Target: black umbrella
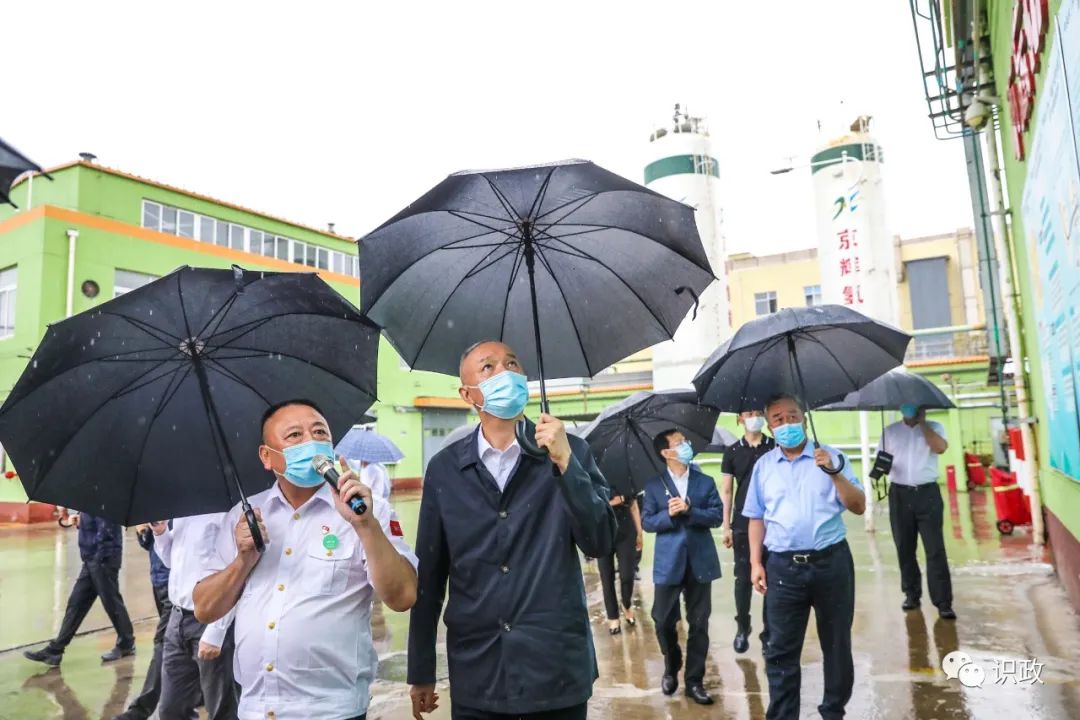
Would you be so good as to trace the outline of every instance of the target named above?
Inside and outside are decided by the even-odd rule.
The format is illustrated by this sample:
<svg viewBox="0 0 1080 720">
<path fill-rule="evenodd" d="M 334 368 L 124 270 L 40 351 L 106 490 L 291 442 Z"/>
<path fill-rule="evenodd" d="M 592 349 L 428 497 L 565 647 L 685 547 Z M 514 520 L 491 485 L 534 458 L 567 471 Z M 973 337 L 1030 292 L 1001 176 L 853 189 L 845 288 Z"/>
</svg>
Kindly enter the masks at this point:
<svg viewBox="0 0 1080 720">
<path fill-rule="evenodd" d="M 43 171 L 41 167 L 29 159 L 0 138 L 0 203 L 7 203 L 17 207 L 9 197 L 12 184 L 19 176 L 28 171 L 35 171 L 42 174 L 51 181 L 52 177 Z"/>
<path fill-rule="evenodd" d="M 738 442 L 739 438 L 730 431 L 723 427 L 717 426 L 713 431 L 712 437 L 709 445 L 702 451 L 708 453 L 723 453 L 728 448 Z"/>
<path fill-rule="evenodd" d="M 642 490 L 646 481 L 664 470 L 665 464 L 655 451 L 653 445 L 654 437 L 663 431 L 675 428 L 684 434 L 696 453 L 703 452 L 711 442 L 719 413 L 717 409 L 699 404 L 693 391 L 674 390 L 659 392 L 638 392 L 606 408 L 581 434 L 589 444 L 601 472 L 613 487 L 624 490 L 623 494 L 636 494 Z"/>
<path fill-rule="evenodd" d="M 693 209 L 583 160 L 531 167 L 453 174 L 359 242 L 362 306 L 411 368 L 457 375 L 461 351 L 479 340 L 501 340 L 514 347 L 533 379 L 539 378 L 543 411 L 547 412 L 545 378 L 592 376 L 609 365 L 653 344 L 670 339 L 701 293 L 714 279 L 696 228 Z"/>
<path fill-rule="evenodd" d="M 894 369 L 877 378 L 861 389 L 848 394 L 844 399 L 820 408 L 824 410 L 897 410 L 904 404 L 911 404 L 930 409 L 950 409 L 956 407 L 952 400 L 934 384 L 921 375 L 901 369 Z"/>
<path fill-rule="evenodd" d="M 765 400 L 778 393 L 788 393 L 800 398 L 809 409 L 839 400 L 902 363 L 910 336 L 891 326 L 875 321 L 848 307 L 834 304 L 802 308 L 789 308 L 746 323 L 706 361 L 693 381 L 702 402 L 730 412 L 764 408 Z M 812 417 L 809 424 L 817 442 Z"/>
<path fill-rule="evenodd" d="M 0 411 L 0 440 L 12 458 L 30 498 L 89 512 L 125 524 L 228 510 L 239 501 L 250 514 L 245 495 L 265 490 L 273 480 L 258 461 L 261 416 L 270 405 L 299 397 L 317 403 L 336 432 L 343 435 L 373 402 L 376 392 L 378 329 L 314 274 L 195 269 L 184 267 L 154 282 L 52 326 Z"/>
</svg>

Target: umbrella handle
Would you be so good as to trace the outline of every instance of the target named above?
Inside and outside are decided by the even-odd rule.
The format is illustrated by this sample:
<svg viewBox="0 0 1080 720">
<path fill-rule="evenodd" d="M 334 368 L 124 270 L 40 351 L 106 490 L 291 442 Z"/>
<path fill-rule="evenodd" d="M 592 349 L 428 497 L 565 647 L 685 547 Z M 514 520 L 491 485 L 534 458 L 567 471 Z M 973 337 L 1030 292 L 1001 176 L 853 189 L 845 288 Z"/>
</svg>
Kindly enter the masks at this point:
<svg viewBox="0 0 1080 720">
<path fill-rule="evenodd" d="M 260 532 L 257 519 L 252 508 L 245 498 L 242 507 L 257 552 L 261 555 L 265 550 L 265 544 L 263 541 L 261 532 Z"/>
<path fill-rule="evenodd" d="M 523 452 L 528 455 L 535 458 L 545 458 L 548 454 L 548 450 L 537 445 L 535 441 L 535 424 L 527 418 L 523 418 L 515 424 L 515 433 L 516 439 Z"/>
</svg>

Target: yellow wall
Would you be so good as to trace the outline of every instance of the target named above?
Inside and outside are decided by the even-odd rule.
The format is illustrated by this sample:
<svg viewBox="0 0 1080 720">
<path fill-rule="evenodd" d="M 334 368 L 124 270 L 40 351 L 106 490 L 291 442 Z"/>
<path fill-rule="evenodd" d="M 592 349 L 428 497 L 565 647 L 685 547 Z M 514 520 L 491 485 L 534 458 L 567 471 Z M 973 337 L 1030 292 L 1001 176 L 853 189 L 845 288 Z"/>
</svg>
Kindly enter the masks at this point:
<svg viewBox="0 0 1080 720">
<path fill-rule="evenodd" d="M 729 258 L 729 280 L 732 326 L 736 329 L 744 323 L 757 317 L 755 309 L 755 293 L 776 291 L 779 308 L 805 306 L 804 287 L 820 284 L 821 273 L 815 249 L 796 252 L 763 256 L 746 254 L 734 255 Z M 955 233 L 929 237 L 900 240 L 897 273 L 899 281 L 897 286 L 899 319 L 902 328 L 911 329 L 911 305 L 904 264 L 909 261 L 946 256 L 953 326 L 985 322 L 981 291 L 978 281 L 976 248 L 973 233 L 968 229 Z"/>
</svg>

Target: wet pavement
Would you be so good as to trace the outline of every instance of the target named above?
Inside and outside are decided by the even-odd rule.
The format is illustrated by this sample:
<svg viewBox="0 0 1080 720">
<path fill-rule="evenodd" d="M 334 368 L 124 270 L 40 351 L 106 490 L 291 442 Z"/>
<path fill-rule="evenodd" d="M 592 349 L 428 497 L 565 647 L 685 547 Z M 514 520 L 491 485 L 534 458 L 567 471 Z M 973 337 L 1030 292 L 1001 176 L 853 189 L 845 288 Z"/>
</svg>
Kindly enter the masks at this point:
<svg viewBox="0 0 1080 720">
<path fill-rule="evenodd" d="M 952 498 L 945 528 L 959 620 L 942 622 L 925 599 L 922 612 L 904 613 L 894 552 L 885 515 L 878 517 L 878 533 L 864 533 L 861 518 L 849 517 L 849 537 L 856 565 L 856 609 L 853 632 L 856 686 L 847 717 L 875 719 L 1029 719 L 1080 718 L 1080 618 L 1073 612 L 1042 551 L 1031 544 L 1022 527 L 1012 537 L 1000 537 L 994 527 L 994 510 L 985 491 Z M 70 587 L 80 567 L 75 533 L 51 525 L 0 528 L 0 719 L 112 718 L 138 693 L 149 661 L 155 620 L 146 556 L 129 533 L 121 579 L 122 591 L 137 630 L 138 655 L 104 666 L 97 657 L 112 646 L 115 636 L 100 605 L 94 607 L 59 669 L 50 670 L 22 658 L 23 646 L 45 642 L 59 626 Z M 636 597 L 638 624 L 615 637 L 607 635 L 595 562 L 584 565 L 601 674 L 590 707 L 590 717 L 624 720 L 678 718 L 763 718 L 769 700 L 760 645 L 755 637 L 749 652 L 739 657 L 730 649 L 734 631 L 730 551 L 721 550 L 725 576 L 714 584 L 710 652 L 705 683 L 718 702 L 711 709 L 694 706 L 680 693 L 668 699 L 658 691 L 662 665 L 647 612 L 652 603 L 651 542 L 647 541 Z M 369 715 L 373 720 L 405 720 L 411 716 L 404 682 L 407 615 L 380 610 L 374 614 L 374 633 L 382 661 Z M 821 658 L 812 620 L 803 655 L 803 717 L 815 717 L 822 690 Z M 967 687 L 942 672 L 941 659 L 954 650 L 964 651 L 986 674 L 981 686 Z M 395 501 L 407 534 L 414 534 L 418 503 L 414 495 Z M 432 719 L 450 718 L 447 701 Z M 754 616 L 760 615 L 760 598 L 755 598 Z"/>
</svg>

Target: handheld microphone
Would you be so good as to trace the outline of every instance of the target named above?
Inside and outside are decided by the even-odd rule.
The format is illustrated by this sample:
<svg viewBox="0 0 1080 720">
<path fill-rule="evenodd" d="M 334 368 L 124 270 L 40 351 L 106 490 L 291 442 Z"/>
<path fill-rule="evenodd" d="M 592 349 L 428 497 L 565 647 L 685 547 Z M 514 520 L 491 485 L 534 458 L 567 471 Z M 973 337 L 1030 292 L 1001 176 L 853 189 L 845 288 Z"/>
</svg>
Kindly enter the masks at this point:
<svg viewBox="0 0 1080 720">
<path fill-rule="evenodd" d="M 326 455 L 318 454 L 313 457 L 312 462 L 312 466 L 318 474 L 322 476 L 325 482 L 337 490 L 340 476 L 333 463 Z M 362 497 L 357 496 L 350 499 L 348 503 L 356 515 L 363 515 L 367 510 L 367 506 Z"/>
</svg>

